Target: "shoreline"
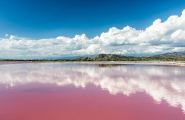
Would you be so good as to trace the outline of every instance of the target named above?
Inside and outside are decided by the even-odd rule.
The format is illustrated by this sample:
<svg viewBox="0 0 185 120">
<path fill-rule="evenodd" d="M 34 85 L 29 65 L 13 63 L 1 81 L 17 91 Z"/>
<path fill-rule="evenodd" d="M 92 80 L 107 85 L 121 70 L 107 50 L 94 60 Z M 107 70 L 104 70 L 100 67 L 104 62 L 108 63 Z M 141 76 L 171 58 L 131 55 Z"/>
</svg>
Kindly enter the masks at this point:
<svg viewBox="0 0 185 120">
<path fill-rule="evenodd" d="M 35 62 L 27 61 L 0 61 L 0 65 L 4 65 L 15 64 L 28 64 L 35 63 L 33 64 L 42 63 L 52 63 L 50 62 L 46 62 L 34 61 Z"/>
<path fill-rule="evenodd" d="M 136 64 L 141 65 L 168 65 L 181 66 L 185 66 L 185 61 L 60 61 L 62 62 L 58 61 L 50 62 L 46 61 L 48 62 L 32 61 L 34 62 L 28 61 L 30 62 L 24 61 L 26 62 L 22 61 L 0 61 L 0 65 L 16 64 L 26 64 L 35 63 L 33 64 L 38 63 L 78 63 L 85 64 L 83 63 L 88 64 L 134 64 L 138 65 Z"/>
<path fill-rule="evenodd" d="M 183 61 L 94 61 L 88 62 L 90 61 L 84 62 L 85 61 L 80 62 L 76 61 L 76 63 L 81 63 L 96 64 L 126 64 L 141 65 L 166 65 L 181 66 L 185 66 L 185 62 Z"/>
</svg>

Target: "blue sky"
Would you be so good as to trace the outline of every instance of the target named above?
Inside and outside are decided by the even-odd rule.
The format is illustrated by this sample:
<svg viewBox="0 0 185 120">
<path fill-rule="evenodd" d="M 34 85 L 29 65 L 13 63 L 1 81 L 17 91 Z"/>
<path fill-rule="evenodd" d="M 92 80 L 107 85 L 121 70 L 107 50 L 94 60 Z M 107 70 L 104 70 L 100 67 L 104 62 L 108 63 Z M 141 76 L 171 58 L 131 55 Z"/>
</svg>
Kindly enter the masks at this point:
<svg viewBox="0 0 185 120">
<path fill-rule="evenodd" d="M 180 15 L 182 11 L 185 7 L 185 0 L 0 0 L 0 37 L 4 37 L 5 33 L 11 34 L 23 37 L 27 37 L 35 39 L 44 38 L 51 38 L 59 36 L 73 37 L 77 34 L 86 34 L 86 36 L 92 38 L 99 35 L 103 32 L 107 32 L 109 28 L 114 27 L 121 29 L 128 25 L 137 29 L 144 29 L 148 26 L 151 25 L 154 20 L 158 18 L 162 19 L 162 21 L 166 20 L 171 14 Z"/>
<path fill-rule="evenodd" d="M 5 39 L 9 40 L 14 38 L 15 42 L 11 43 L 11 46 L 7 47 L 7 49 L 0 48 L 4 53 L 0 55 L 0 58 L 4 57 L 11 58 L 19 58 L 24 57 L 29 53 L 31 56 L 31 58 L 36 58 L 39 56 L 44 57 L 50 56 L 51 57 L 59 57 L 64 55 L 57 52 L 54 52 L 50 54 L 46 52 L 43 56 L 42 55 L 34 56 L 37 52 L 44 52 L 42 51 L 34 51 L 27 46 L 15 46 L 22 40 L 32 40 L 31 42 L 44 39 L 49 39 L 48 42 L 51 39 L 55 39 L 60 36 L 65 36 L 66 38 L 75 39 L 76 34 L 83 37 L 82 33 L 90 40 L 94 39 L 97 35 L 100 37 L 102 33 L 107 33 L 113 26 L 121 31 L 124 27 L 128 26 L 137 30 L 144 30 L 148 27 L 152 25 L 155 20 L 160 19 L 162 23 L 168 20 L 169 17 L 173 15 L 181 16 L 182 12 L 185 8 L 185 0 L 0 0 L 0 34 L 1 42 Z M 155 54 L 164 52 L 166 51 L 150 52 L 123 52 L 119 52 L 120 48 L 112 46 L 116 46 L 125 45 L 122 43 L 115 43 L 113 42 L 109 44 L 110 49 L 112 49 L 111 53 L 129 54 L 133 55 L 138 54 Z M 82 54 L 82 51 L 75 53 L 69 47 L 64 50 L 59 51 L 65 53 L 65 50 L 70 49 L 72 52 L 67 53 L 63 56 L 86 55 L 102 53 L 106 53 L 105 50 L 101 50 L 101 52 L 91 52 Z M 27 50 L 27 53 L 21 53 L 16 56 L 12 56 L 11 48 L 18 50 Z M 82 42 L 81 45 L 74 44 L 74 51 L 82 49 L 83 48 Z M 96 44 L 93 42 L 84 47 L 85 47 Z M 105 42 L 103 46 L 101 45 L 98 47 L 103 48 L 107 42 Z M 174 32 L 178 30 L 184 28 L 175 28 Z M 37 42 L 36 49 L 43 43 L 38 44 Z M 125 50 L 131 50 L 131 48 L 126 47 Z M 127 42 L 130 44 L 128 38 L 125 38 Z M 10 42 L 4 43 L 5 47 Z M 178 49 L 178 51 L 183 51 L 183 49 Z M 84 38 L 77 38 L 82 40 Z M 56 43 L 59 44 L 65 44 L 63 43 Z M 6 32 L 8 34 L 5 36 Z M 166 48 L 167 50 L 170 48 Z"/>
</svg>

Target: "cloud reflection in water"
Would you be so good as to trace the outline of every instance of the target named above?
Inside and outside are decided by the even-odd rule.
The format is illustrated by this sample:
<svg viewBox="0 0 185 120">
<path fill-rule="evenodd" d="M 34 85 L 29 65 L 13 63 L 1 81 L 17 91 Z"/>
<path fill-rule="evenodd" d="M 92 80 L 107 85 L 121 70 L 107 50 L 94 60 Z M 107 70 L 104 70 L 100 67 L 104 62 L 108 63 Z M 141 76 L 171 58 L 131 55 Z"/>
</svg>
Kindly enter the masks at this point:
<svg viewBox="0 0 185 120">
<path fill-rule="evenodd" d="M 140 92 L 145 92 L 149 95 L 153 97 L 156 102 L 160 103 L 162 99 L 166 100 L 170 105 L 175 107 L 179 105 L 185 113 L 185 73 L 185 67 L 169 66 L 160 66 L 138 65 L 104 65 L 69 63 L 43 63 L 41 64 L 26 64 L 4 65 L 0 65 L 0 84 L 5 85 L 7 89 L 15 86 L 27 84 L 33 82 L 45 84 L 45 83 L 50 84 L 55 84 L 59 86 L 63 86 L 72 84 L 77 87 L 81 87 L 85 88 L 87 84 L 92 83 L 97 86 L 100 86 L 102 89 L 107 90 L 112 94 L 122 93 L 128 96 L 135 93 Z"/>
</svg>

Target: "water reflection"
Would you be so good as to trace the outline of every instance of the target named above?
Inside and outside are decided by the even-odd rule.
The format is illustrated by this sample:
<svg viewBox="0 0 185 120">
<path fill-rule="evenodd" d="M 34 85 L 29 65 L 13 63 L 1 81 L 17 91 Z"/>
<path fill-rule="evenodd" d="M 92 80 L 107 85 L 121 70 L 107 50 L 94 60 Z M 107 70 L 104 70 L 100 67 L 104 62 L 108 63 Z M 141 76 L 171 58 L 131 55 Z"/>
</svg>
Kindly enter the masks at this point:
<svg viewBox="0 0 185 120">
<path fill-rule="evenodd" d="M 93 65 L 73 63 L 43 63 L 41 64 L 27 64 L 5 65 L 0 65 L 0 84 L 6 86 L 6 89 L 9 89 L 19 85 L 27 84 L 31 82 L 53 84 L 55 84 L 59 86 L 63 86 L 71 84 L 75 85 L 77 87 L 81 87 L 85 88 L 87 84 L 92 83 L 95 85 L 100 86 L 102 89 L 107 90 L 112 94 L 122 93 L 128 96 L 137 92 L 145 92 L 149 95 L 153 97 L 156 102 L 160 103 L 162 99 L 166 100 L 170 105 L 175 107 L 180 105 L 183 111 L 185 111 L 185 79 L 184 81 L 185 75 L 185 67 L 165 66 L 154 66 L 144 65 L 146 66 L 138 65 Z"/>
</svg>

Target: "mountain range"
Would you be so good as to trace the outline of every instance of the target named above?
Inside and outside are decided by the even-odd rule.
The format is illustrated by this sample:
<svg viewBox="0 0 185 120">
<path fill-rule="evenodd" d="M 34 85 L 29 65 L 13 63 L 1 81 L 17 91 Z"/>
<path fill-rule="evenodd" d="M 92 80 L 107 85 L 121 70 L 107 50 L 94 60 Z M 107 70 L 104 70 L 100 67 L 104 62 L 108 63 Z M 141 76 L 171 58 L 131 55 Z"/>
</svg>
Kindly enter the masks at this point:
<svg viewBox="0 0 185 120">
<path fill-rule="evenodd" d="M 166 61 L 185 61 L 185 53 L 179 52 L 171 52 L 173 53 L 167 52 L 169 53 L 159 54 L 161 55 L 146 56 L 142 56 L 138 57 L 134 56 L 127 56 L 119 54 L 100 54 L 96 56 L 80 57 L 72 57 L 62 58 L 64 57 L 58 58 L 53 58 L 37 59 L 0 59 L 0 61 L 30 61 L 153 61 L 157 60 L 161 61 L 159 60 Z"/>
<path fill-rule="evenodd" d="M 94 57 L 80 57 L 75 59 L 79 61 L 81 60 L 85 61 L 98 60 L 148 60 L 152 59 L 150 60 L 157 59 L 164 59 L 162 60 L 167 59 L 167 60 L 172 59 L 176 59 L 174 60 L 181 59 L 179 60 L 184 59 L 185 59 L 185 53 L 179 52 L 174 52 L 170 53 L 166 53 L 158 55 L 150 56 L 144 56 L 138 57 L 130 56 L 126 56 L 119 54 L 120 55 L 116 54 L 100 54 Z"/>
<path fill-rule="evenodd" d="M 156 57 L 169 58 L 185 58 L 185 53 L 177 52 L 173 52 L 171 53 L 167 53 L 159 55 L 156 55 L 152 57 Z"/>
</svg>

